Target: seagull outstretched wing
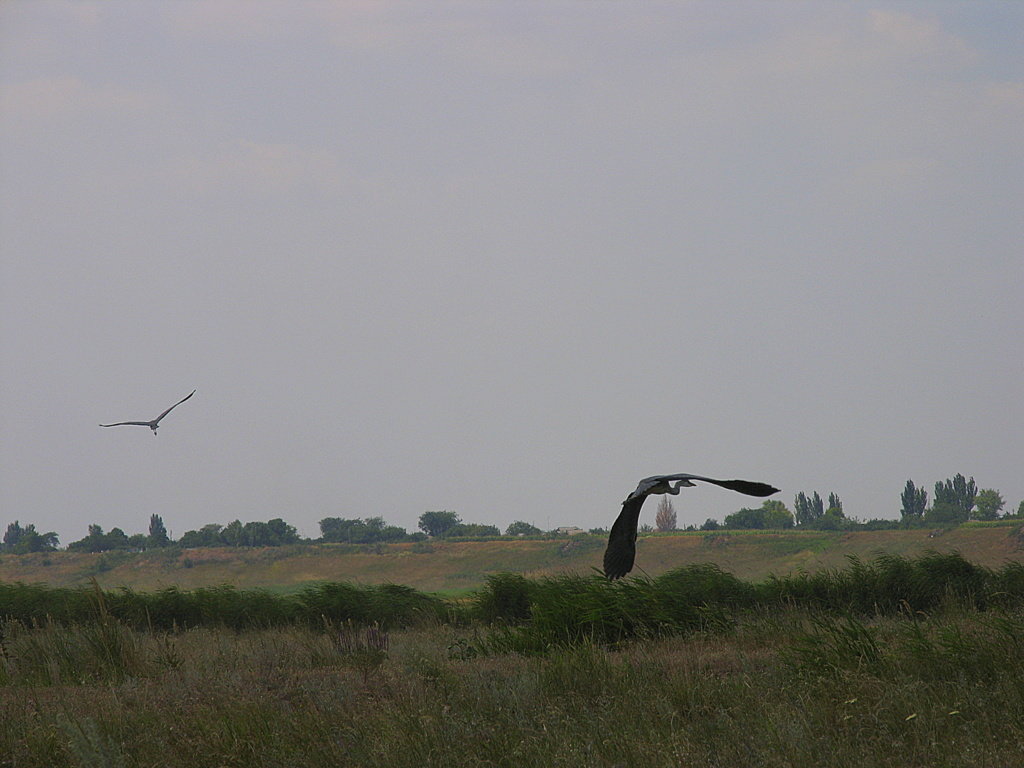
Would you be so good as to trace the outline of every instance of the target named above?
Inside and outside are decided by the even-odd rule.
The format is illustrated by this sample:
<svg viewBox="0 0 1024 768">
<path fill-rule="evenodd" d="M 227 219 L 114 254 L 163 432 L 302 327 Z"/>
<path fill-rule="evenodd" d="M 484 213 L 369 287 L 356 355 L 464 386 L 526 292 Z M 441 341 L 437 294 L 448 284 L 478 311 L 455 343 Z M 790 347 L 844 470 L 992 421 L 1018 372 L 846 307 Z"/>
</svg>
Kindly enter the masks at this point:
<svg viewBox="0 0 1024 768">
<path fill-rule="evenodd" d="M 155 434 L 160 421 L 173 409 L 193 396 L 197 390 L 193 390 L 190 394 L 167 409 L 154 419 L 150 421 L 128 421 L 109 424 L 100 424 L 101 427 L 112 427 L 124 425 L 131 425 L 146 426 L 150 428 Z"/>
<path fill-rule="evenodd" d="M 158 424 L 161 419 L 162 419 L 176 407 L 190 398 L 195 394 L 196 390 L 194 389 L 191 393 L 167 409 L 163 412 L 157 417 L 153 421 L 154 424 Z"/>
</svg>

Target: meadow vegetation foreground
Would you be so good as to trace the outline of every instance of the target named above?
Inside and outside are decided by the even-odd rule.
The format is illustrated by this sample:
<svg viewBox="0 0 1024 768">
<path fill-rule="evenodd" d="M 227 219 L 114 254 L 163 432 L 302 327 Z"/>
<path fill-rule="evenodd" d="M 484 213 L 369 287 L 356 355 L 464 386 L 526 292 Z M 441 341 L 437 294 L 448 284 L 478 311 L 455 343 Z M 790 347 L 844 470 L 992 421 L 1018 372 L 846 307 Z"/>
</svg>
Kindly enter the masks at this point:
<svg viewBox="0 0 1024 768">
<path fill-rule="evenodd" d="M 91 592 L 92 616 L 63 620 L 7 615 L 0 640 L 0 766 L 493 766 L 1008 766 L 1021 764 L 1024 729 L 1024 592 L 1016 566 L 994 573 L 948 555 L 925 560 L 882 560 L 823 575 L 750 586 L 712 568 L 690 567 L 658 579 L 610 583 L 585 577 L 530 581 L 514 575 L 494 579 L 475 598 L 437 610 L 399 590 L 404 607 L 382 617 L 300 616 L 231 627 L 209 615 L 189 626 L 148 624 L 137 614 L 118 615 L 117 594 Z M 17 585 L 0 585 L 0 611 L 13 606 Z"/>
</svg>

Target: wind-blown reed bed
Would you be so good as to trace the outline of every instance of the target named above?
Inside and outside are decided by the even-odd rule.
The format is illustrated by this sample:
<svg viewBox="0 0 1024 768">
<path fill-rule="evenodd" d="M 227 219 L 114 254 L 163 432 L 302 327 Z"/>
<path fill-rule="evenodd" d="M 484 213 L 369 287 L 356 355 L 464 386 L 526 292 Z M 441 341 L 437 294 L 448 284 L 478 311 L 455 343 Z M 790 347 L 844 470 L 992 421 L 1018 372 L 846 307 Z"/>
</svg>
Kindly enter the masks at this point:
<svg viewBox="0 0 1024 768">
<path fill-rule="evenodd" d="M 748 584 L 710 564 L 684 566 L 653 579 L 641 577 L 609 582 L 598 575 L 580 576 L 573 575 L 531 580 L 516 574 L 495 574 L 475 597 L 474 605 L 477 617 L 499 628 L 489 639 L 493 649 L 535 652 L 585 641 L 610 644 L 628 640 L 672 635 L 703 629 L 727 630 L 743 612 L 778 610 L 793 606 L 828 615 L 888 616 L 903 611 L 930 611 L 951 603 L 982 610 L 994 606 L 1010 606 L 1024 604 L 1024 566 L 1013 562 L 996 571 L 970 563 L 957 553 L 943 554 L 930 552 L 914 559 L 882 554 L 867 563 L 851 556 L 849 568 L 775 577 L 759 584 Z"/>
<path fill-rule="evenodd" d="M 1024 725 L 1024 616 L 1019 609 L 949 609 L 931 616 L 905 614 L 872 620 L 789 609 L 751 613 L 728 633 L 698 632 L 622 644 L 616 650 L 585 640 L 529 655 L 493 651 L 484 656 L 459 653 L 458 639 L 472 638 L 472 629 L 440 625 L 393 631 L 300 625 L 238 631 L 217 626 L 174 632 L 131 629 L 115 622 L 15 629 L 5 634 L 0 662 L 0 765 L 27 768 L 76 768 L 80 766 L 148 766 L 200 768 L 230 765 L 399 768 L 641 765 L 656 768 L 738 765 L 777 768 L 845 768 L 851 765 L 893 768 L 1007 766 L 1019 764 Z"/>
<path fill-rule="evenodd" d="M 288 596 L 226 587 L 145 594 L 122 590 L 53 590 L 27 585 L 0 586 L 0 766 L 60 768 L 85 765 L 162 766 L 424 766 L 623 765 L 707 767 L 729 765 L 813 768 L 1017 765 L 1024 734 L 1024 569 L 1015 564 L 991 572 L 949 555 L 913 559 L 882 557 L 838 571 L 802 574 L 750 585 L 712 566 L 689 566 L 659 577 L 608 582 L 598 575 L 535 579 L 500 573 L 468 601 L 448 602 L 405 588 L 323 584 Z"/>
<path fill-rule="evenodd" d="M 96 586 L 74 589 L 0 582 L 0 618 L 27 625 L 89 623 L 102 613 L 130 627 L 166 630 L 219 625 L 237 630 L 294 625 L 320 626 L 325 620 L 395 628 L 427 622 L 463 622 L 469 618 L 500 629 L 499 645 L 537 652 L 554 645 L 569 645 L 583 641 L 603 643 L 676 634 L 704 628 L 726 628 L 743 611 L 797 606 L 832 614 L 887 615 L 903 610 L 928 611 L 951 601 L 979 609 L 1024 603 L 1024 564 L 1010 563 L 995 571 L 971 563 L 958 554 L 927 553 L 914 559 L 882 554 L 867 562 L 851 557 L 848 568 L 775 577 L 756 584 L 743 582 L 712 564 L 687 565 L 652 579 L 643 576 L 610 582 L 595 573 L 531 579 L 507 572 L 489 577 L 485 586 L 466 600 L 446 600 L 400 585 L 361 586 L 343 582 L 316 584 L 290 595 L 223 585 L 183 591 L 173 586 L 145 594 L 128 589 L 102 591 Z"/>
<path fill-rule="evenodd" d="M 165 630 L 217 626 L 240 630 L 301 624 L 320 625 L 326 620 L 336 623 L 350 621 L 360 624 L 376 624 L 387 627 L 406 626 L 434 620 L 445 614 L 448 605 L 442 600 L 405 586 L 389 584 L 366 586 L 338 583 L 312 585 L 293 595 L 281 595 L 260 589 L 240 589 L 227 585 L 186 590 L 170 587 L 145 594 L 128 589 L 102 591 L 96 586 L 72 589 L 0 582 L 0 620 L 14 620 L 26 625 L 89 623 L 102 613 L 132 628 Z"/>
</svg>

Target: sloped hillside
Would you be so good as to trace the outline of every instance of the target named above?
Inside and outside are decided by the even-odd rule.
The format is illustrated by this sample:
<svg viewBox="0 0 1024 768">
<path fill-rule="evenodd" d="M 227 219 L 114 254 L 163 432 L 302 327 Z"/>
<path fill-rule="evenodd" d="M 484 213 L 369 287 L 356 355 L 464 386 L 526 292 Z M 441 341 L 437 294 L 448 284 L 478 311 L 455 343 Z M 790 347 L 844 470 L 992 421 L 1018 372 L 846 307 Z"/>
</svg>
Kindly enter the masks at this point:
<svg viewBox="0 0 1024 768">
<path fill-rule="evenodd" d="M 408 585 L 424 591 L 455 593 L 480 587 L 488 574 L 506 571 L 521 572 L 534 576 L 571 571 L 586 573 L 600 567 L 604 538 L 585 535 L 564 540 L 531 540 L 523 539 L 383 545 L 363 548 L 340 545 L 312 545 L 257 549 L 175 549 L 136 553 L 81 554 L 64 552 L 0 557 L 0 581 L 45 582 L 55 586 L 81 585 L 94 577 L 104 589 L 125 586 L 139 591 L 173 585 L 185 588 L 224 583 L 284 591 L 312 581 L 353 581 L 366 584 L 390 582 Z M 661 534 L 640 537 L 637 564 L 651 577 L 686 563 L 712 562 L 745 580 L 760 580 L 770 575 L 844 567 L 848 555 L 868 559 L 881 552 L 910 556 L 930 550 L 955 551 L 974 562 L 995 568 L 1010 560 L 1024 560 L 1024 526 L 1018 522 L 993 525 L 970 525 L 946 531 L 802 532 L 772 532 L 746 531 Z"/>
</svg>

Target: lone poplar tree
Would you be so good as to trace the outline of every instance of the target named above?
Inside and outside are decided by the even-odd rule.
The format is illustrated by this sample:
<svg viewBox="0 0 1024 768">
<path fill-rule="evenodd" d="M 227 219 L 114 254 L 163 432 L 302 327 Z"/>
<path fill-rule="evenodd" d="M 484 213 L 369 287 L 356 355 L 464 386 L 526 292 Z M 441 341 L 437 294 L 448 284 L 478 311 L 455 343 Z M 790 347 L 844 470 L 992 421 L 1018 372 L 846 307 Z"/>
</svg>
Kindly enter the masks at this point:
<svg viewBox="0 0 1024 768">
<path fill-rule="evenodd" d="M 951 479 L 935 483 L 935 504 L 948 505 L 955 508 L 958 519 L 962 522 L 970 519 L 977 494 L 977 487 L 973 477 L 968 480 L 959 473 Z"/>
<path fill-rule="evenodd" d="M 920 521 L 923 517 L 927 504 L 927 492 L 924 487 L 916 488 L 912 480 L 908 480 L 901 496 L 902 505 L 901 512 L 901 517 L 903 521 L 908 522 Z"/>
<path fill-rule="evenodd" d="M 997 520 L 1004 506 L 1005 501 L 997 489 L 984 489 L 979 491 L 975 499 L 976 508 L 973 515 L 974 519 L 981 520 Z"/>
<path fill-rule="evenodd" d="M 152 514 L 150 521 L 149 527 L 148 546 L 155 548 L 165 547 L 170 544 L 170 540 L 163 522 L 161 516 L 157 514 Z"/>
<path fill-rule="evenodd" d="M 665 532 L 675 530 L 677 525 L 677 516 L 672 503 L 671 499 L 664 495 L 660 499 L 658 506 L 655 520 L 656 530 L 660 532 Z"/>
<path fill-rule="evenodd" d="M 830 491 L 828 502 L 828 507 L 826 511 L 835 510 L 838 516 L 844 516 L 842 502 L 836 493 Z"/>
<path fill-rule="evenodd" d="M 795 511 L 795 519 L 797 525 L 808 525 L 820 520 L 823 516 L 825 511 L 823 501 L 817 491 L 813 492 L 812 497 L 808 498 L 802 490 L 796 495 L 794 503 Z"/>
<path fill-rule="evenodd" d="M 418 523 L 418 528 L 431 537 L 442 537 L 447 533 L 449 529 L 462 522 L 458 514 L 452 511 L 443 510 L 445 511 L 428 511 L 423 513 L 420 517 Z"/>
</svg>

